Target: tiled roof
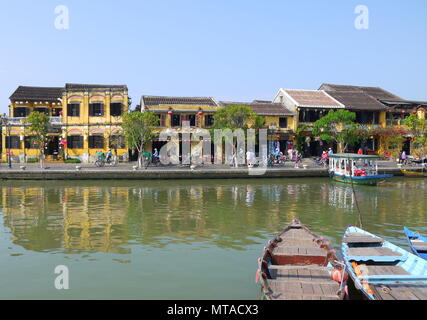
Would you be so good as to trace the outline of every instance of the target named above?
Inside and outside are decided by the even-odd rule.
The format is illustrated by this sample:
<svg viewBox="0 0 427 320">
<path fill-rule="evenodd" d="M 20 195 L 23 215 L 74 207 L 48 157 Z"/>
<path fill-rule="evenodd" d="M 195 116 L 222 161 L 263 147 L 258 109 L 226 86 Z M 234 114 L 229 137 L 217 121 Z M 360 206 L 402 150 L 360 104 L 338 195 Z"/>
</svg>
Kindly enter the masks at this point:
<svg viewBox="0 0 427 320">
<path fill-rule="evenodd" d="M 64 88 L 68 91 L 82 91 L 103 90 L 108 90 L 112 91 L 121 90 L 125 90 L 127 91 L 128 89 L 126 85 L 112 85 L 92 84 L 71 84 L 67 83 Z"/>
<path fill-rule="evenodd" d="M 281 104 L 279 103 L 273 103 L 271 102 L 267 103 L 263 102 L 261 103 L 257 103 L 251 102 L 253 103 L 237 102 L 221 102 L 221 104 L 225 107 L 231 105 L 243 105 L 251 107 L 256 114 L 263 116 L 291 116 L 295 114 L 289 110 Z"/>
<path fill-rule="evenodd" d="M 343 104 L 344 104 L 346 109 L 353 110 L 381 111 L 388 109 L 386 106 L 371 96 L 361 91 L 327 91 L 327 93 Z"/>
<path fill-rule="evenodd" d="M 323 85 L 318 89 L 322 90 L 329 91 L 351 92 L 358 91 L 365 93 L 378 100 L 386 99 L 397 100 L 402 100 L 401 98 L 379 87 L 356 86 L 348 85 L 325 84 L 321 84 Z"/>
<path fill-rule="evenodd" d="M 162 96 L 142 96 L 141 106 L 149 106 L 172 105 L 193 105 L 214 106 L 218 106 L 215 100 L 211 97 L 184 97 Z"/>
<path fill-rule="evenodd" d="M 62 98 L 62 93 L 65 88 L 59 87 L 39 87 L 19 86 L 16 90 L 10 97 L 10 101 L 38 101 L 42 102 L 47 101 L 56 101 L 60 98 Z"/>
<path fill-rule="evenodd" d="M 319 107 L 340 108 L 344 108 L 344 106 L 326 93 L 326 92 L 319 90 L 301 90 L 285 89 L 284 91 L 296 102 L 298 106 L 307 107 Z"/>
</svg>

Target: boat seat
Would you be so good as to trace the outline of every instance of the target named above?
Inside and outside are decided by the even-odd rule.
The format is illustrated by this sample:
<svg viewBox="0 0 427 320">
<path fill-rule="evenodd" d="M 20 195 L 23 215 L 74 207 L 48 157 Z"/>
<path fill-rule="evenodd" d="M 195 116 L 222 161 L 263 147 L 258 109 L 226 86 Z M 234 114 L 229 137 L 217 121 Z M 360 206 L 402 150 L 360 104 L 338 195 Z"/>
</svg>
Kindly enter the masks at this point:
<svg viewBox="0 0 427 320">
<path fill-rule="evenodd" d="M 419 275 L 413 275 L 409 274 L 405 275 L 398 275 L 395 274 L 391 275 L 379 275 L 359 276 L 358 279 L 360 280 L 364 280 L 369 282 L 370 283 L 374 283 L 391 282 L 389 281 L 396 282 L 409 282 L 413 281 L 418 282 L 427 282 L 427 276 Z"/>
<path fill-rule="evenodd" d="M 369 260 L 377 262 L 387 262 L 402 261 L 406 260 L 406 256 L 404 256 L 400 253 L 392 250 L 390 248 L 382 247 L 359 247 L 357 248 L 349 248 L 347 251 L 348 259 L 351 261 L 369 261 Z"/>
<path fill-rule="evenodd" d="M 343 242 L 349 244 L 381 244 L 385 241 L 383 239 L 360 233 L 349 233 L 344 237 Z"/>
</svg>

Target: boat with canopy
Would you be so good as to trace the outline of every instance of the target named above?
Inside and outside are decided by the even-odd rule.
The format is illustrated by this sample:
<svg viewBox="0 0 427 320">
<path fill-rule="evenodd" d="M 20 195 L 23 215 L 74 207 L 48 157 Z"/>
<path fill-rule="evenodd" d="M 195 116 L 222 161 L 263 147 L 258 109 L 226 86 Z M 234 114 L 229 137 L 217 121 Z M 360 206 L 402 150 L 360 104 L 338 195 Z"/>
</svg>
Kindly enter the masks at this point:
<svg viewBox="0 0 427 320">
<path fill-rule="evenodd" d="M 329 156 L 329 173 L 332 178 L 337 181 L 348 183 L 367 185 L 377 185 L 378 182 L 385 179 L 393 177 L 393 174 L 378 174 L 378 164 L 379 156 L 371 155 L 362 155 L 341 153 L 343 154 L 334 154 Z"/>
</svg>

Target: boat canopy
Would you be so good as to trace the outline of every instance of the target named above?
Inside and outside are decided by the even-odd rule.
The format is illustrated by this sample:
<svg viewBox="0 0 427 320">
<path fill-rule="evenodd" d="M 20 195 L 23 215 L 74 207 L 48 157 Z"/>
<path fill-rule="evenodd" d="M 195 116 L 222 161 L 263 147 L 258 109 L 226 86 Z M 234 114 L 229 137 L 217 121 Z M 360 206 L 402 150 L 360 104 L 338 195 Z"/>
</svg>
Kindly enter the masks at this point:
<svg viewBox="0 0 427 320">
<path fill-rule="evenodd" d="M 348 153 L 342 153 L 340 154 L 335 154 L 329 155 L 329 158 L 339 158 L 356 159 L 380 159 L 380 157 L 375 155 L 363 155 Z"/>
</svg>

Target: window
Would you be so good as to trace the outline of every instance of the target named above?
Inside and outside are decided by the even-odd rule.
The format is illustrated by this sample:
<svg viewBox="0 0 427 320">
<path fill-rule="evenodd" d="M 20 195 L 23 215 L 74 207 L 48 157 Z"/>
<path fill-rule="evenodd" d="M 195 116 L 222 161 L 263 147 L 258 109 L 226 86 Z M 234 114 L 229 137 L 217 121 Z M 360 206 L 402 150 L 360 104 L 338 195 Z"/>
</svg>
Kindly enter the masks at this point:
<svg viewBox="0 0 427 320">
<path fill-rule="evenodd" d="M 92 136 L 89 136 L 89 148 L 92 149 L 103 149 L 104 147 L 104 137 L 101 135 L 96 135 Z"/>
<path fill-rule="evenodd" d="M 9 149 L 20 149 L 20 137 L 18 136 L 7 136 L 6 139 L 6 148 Z"/>
<path fill-rule="evenodd" d="M 320 110 L 316 109 L 301 109 L 299 112 L 299 122 L 308 123 L 313 123 L 315 122 L 327 114 L 330 111 L 323 109 Z"/>
<path fill-rule="evenodd" d="M 80 115 L 80 103 L 69 103 L 67 109 L 67 116 L 74 117 L 79 117 Z"/>
<path fill-rule="evenodd" d="M 279 127 L 282 128 L 287 128 L 287 119 L 286 117 L 282 117 L 280 118 L 279 119 Z"/>
<path fill-rule="evenodd" d="M 181 116 L 177 114 L 173 114 L 172 117 L 172 127 L 181 126 Z"/>
<path fill-rule="evenodd" d="M 196 115 L 188 115 L 187 118 L 189 119 L 186 119 L 190 122 L 190 126 L 194 127 L 197 126 L 196 121 Z"/>
<path fill-rule="evenodd" d="M 104 114 L 104 105 L 101 103 L 92 103 L 90 104 L 89 105 L 89 116 L 103 116 Z"/>
<path fill-rule="evenodd" d="M 72 135 L 67 137 L 67 147 L 70 149 L 83 149 L 83 136 L 77 135 Z"/>
<path fill-rule="evenodd" d="M 205 118 L 205 127 L 209 128 L 209 127 L 213 126 L 214 122 L 214 118 L 213 115 L 206 115 Z"/>
<path fill-rule="evenodd" d="M 36 141 L 34 141 L 35 137 L 36 136 L 26 136 L 24 139 L 24 148 L 29 149 L 38 149 L 39 147 Z"/>
<path fill-rule="evenodd" d="M 110 115 L 113 116 L 121 116 L 122 114 L 122 103 L 111 103 L 110 108 Z"/>
<path fill-rule="evenodd" d="M 165 127 L 166 125 L 166 114 L 157 114 L 157 115 L 159 118 L 159 126 L 161 127 Z"/>
<path fill-rule="evenodd" d="M 25 107 L 17 107 L 13 109 L 13 117 L 27 117 L 29 114 L 30 113 L 29 108 Z"/>
<path fill-rule="evenodd" d="M 62 108 L 53 108 L 52 111 L 52 116 L 54 117 L 61 116 L 62 114 Z"/>
<path fill-rule="evenodd" d="M 356 112 L 356 122 L 360 124 L 379 124 L 379 116 L 378 112 L 372 112 L 365 111 L 361 112 Z"/>
<path fill-rule="evenodd" d="M 35 107 L 34 112 L 45 113 L 43 114 L 49 115 L 49 111 L 48 108 L 36 108 Z"/>
<path fill-rule="evenodd" d="M 125 149 L 126 147 L 125 141 L 125 137 L 121 135 L 112 135 L 110 138 L 109 144 L 109 148 L 114 149 Z"/>
</svg>

